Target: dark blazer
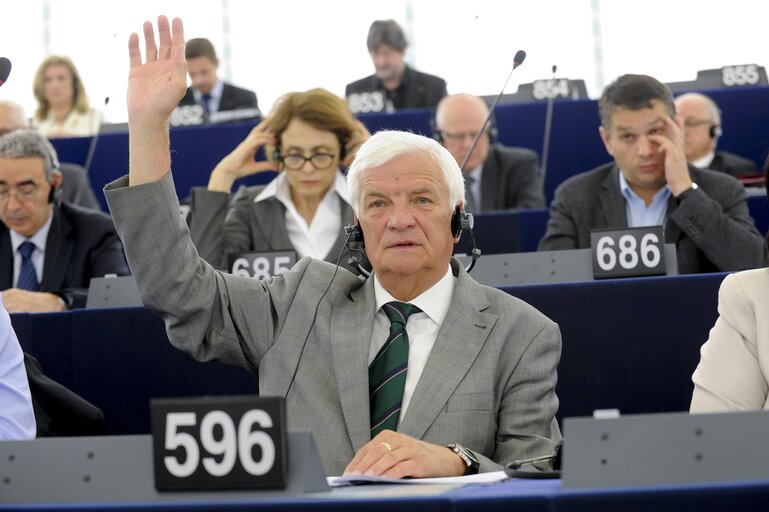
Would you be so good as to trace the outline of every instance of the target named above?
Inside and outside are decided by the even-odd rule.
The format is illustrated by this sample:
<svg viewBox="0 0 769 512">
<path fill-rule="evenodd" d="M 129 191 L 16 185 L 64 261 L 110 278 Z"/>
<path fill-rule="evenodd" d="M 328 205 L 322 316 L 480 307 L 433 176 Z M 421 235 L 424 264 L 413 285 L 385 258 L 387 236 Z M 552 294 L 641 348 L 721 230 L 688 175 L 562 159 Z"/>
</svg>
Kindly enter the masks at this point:
<svg viewBox="0 0 769 512">
<path fill-rule="evenodd" d="M 40 291 L 58 294 L 64 299 L 69 308 L 80 308 L 85 306 L 91 277 L 101 277 L 107 274 L 130 275 L 121 243 L 111 219 L 107 214 L 63 202 L 53 209 L 53 218 L 47 240 L 43 273 L 40 285 Z M 0 291 L 13 287 L 13 256 L 9 230 L 0 222 Z"/>
<path fill-rule="evenodd" d="M 481 211 L 506 210 L 520 208 L 545 208 L 545 201 L 543 186 L 538 171 L 538 158 L 536 152 L 523 148 L 505 147 L 500 144 L 495 144 L 491 146 L 485 162 L 481 179 Z"/>
<path fill-rule="evenodd" d="M 717 151 L 708 169 L 724 172 L 736 177 L 740 176 L 757 174 L 759 172 L 755 163 L 750 160 L 729 152 L 721 151 Z"/>
<path fill-rule="evenodd" d="M 196 247 L 200 256 L 213 266 L 221 270 L 227 270 L 227 255 L 231 253 L 254 251 L 278 251 L 295 250 L 289 239 L 285 223 L 285 206 L 277 199 L 273 197 L 259 202 L 253 202 L 265 186 L 241 186 L 230 203 L 230 195 L 220 192 L 213 192 L 201 187 L 193 188 L 191 207 L 188 221 L 192 240 Z M 345 246 L 345 232 L 341 230 L 333 247 L 325 259 L 330 262 L 337 262 L 340 252 L 344 250 L 339 264 L 358 274 L 358 270 L 346 262 L 352 254 Z M 353 210 L 347 203 L 342 204 L 342 227 L 353 223 Z M 368 262 L 364 259 L 364 268 L 370 268 Z"/>
<path fill-rule="evenodd" d="M 743 270 L 762 266 L 763 240 L 756 228 L 746 205 L 744 188 L 736 179 L 719 172 L 698 169 L 690 164 L 689 171 L 692 179 L 700 188 L 688 192 L 682 202 L 671 196 L 668 204 L 665 231 L 665 243 L 676 243 L 679 273 L 696 273 Z M 539 250 L 555 250 L 585 248 L 591 248 L 590 230 L 600 228 L 628 228 L 625 198 L 619 188 L 619 169 L 613 162 L 568 179 L 556 189 L 546 233 L 539 246 Z"/>
<path fill-rule="evenodd" d="M 440 100 L 448 94 L 445 80 L 436 76 L 417 71 L 410 67 L 406 66 L 401 86 L 395 92 L 394 105 L 396 109 L 415 108 L 435 108 Z M 380 80 L 375 74 L 346 85 L 345 95 L 350 103 L 350 95 L 379 91 L 384 93 L 384 89 Z M 357 109 L 353 109 L 353 113 L 357 113 Z M 384 105 L 381 110 L 385 110 Z"/>
<path fill-rule="evenodd" d="M 221 100 L 219 106 L 219 111 L 227 111 L 251 108 L 258 108 L 257 96 L 253 91 L 235 86 L 225 82 L 223 87 Z M 180 106 L 196 105 L 191 87 L 188 87 L 184 96 L 179 103 Z"/>
</svg>

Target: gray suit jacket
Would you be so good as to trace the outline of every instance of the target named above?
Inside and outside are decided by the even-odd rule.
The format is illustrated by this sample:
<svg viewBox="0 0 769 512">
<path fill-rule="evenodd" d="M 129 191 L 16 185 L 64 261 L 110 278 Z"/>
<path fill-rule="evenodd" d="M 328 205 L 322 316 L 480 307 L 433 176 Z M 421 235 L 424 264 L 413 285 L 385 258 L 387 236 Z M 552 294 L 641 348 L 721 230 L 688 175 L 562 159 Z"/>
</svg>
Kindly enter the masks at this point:
<svg viewBox="0 0 769 512">
<path fill-rule="evenodd" d="M 744 187 L 732 177 L 719 172 L 698 169 L 690 164 L 689 169 L 692 180 L 700 187 L 688 193 L 686 199 L 679 204 L 676 198 L 670 197 L 667 210 L 667 220 L 664 227 L 666 243 L 675 243 L 677 248 L 678 267 L 680 274 L 743 270 L 762 266 L 763 241 L 755 226 L 747 208 Z M 591 248 L 590 229 L 628 227 L 625 199 L 619 188 L 619 169 L 613 162 L 568 179 L 556 189 L 546 233 L 539 246 L 539 250 L 553 250 Z"/>
<path fill-rule="evenodd" d="M 495 144 L 490 147 L 489 153 L 483 165 L 483 172 L 481 180 L 481 211 L 504 210 L 523 208 L 542 208 L 546 207 L 543 186 L 538 171 L 538 161 L 537 154 L 533 151 L 522 148 L 505 147 L 499 144 Z"/>
<path fill-rule="evenodd" d="M 285 206 L 275 197 L 254 203 L 254 200 L 263 189 L 263 186 L 240 186 L 230 205 L 230 194 L 209 191 L 201 187 L 193 187 L 189 224 L 190 233 L 201 257 L 220 270 L 227 270 L 227 254 L 253 251 L 276 251 L 295 250 L 289 239 L 285 223 Z M 351 252 L 345 246 L 345 233 L 341 230 L 333 247 L 326 257 L 326 261 L 335 262 L 344 248 L 340 264 L 356 273 L 357 269 L 346 264 Z M 353 224 L 353 213 L 350 205 L 342 201 L 342 226 Z M 368 261 L 363 262 L 368 268 Z"/>
<path fill-rule="evenodd" d="M 375 312 L 373 280 L 362 281 L 353 274 L 322 261 L 304 258 L 289 272 L 268 282 L 218 272 L 198 257 L 179 212 L 171 173 L 158 182 L 127 188 L 127 177 L 106 186 L 106 195 L 144 303 L 164 318 L 171 343 L 201 360 L 219 360 L 258 371 L 260 390 L 266 396 L 287 396 L 288 429 L 311 431 L 328 474 L 340 474 L 358 449 L 370 440 L 368 385 L 368 357 Z M 475 452 L 481 461 L 481 471 L 495 470 L 513 459 L 551 453 L 561 436 L 554 416 L 559 402 L 554 391 L 561 344 L 558 326 L 529 305 L 501 291 L 478 284 L 455 262 L 451 263 L 457 279 L 452 303 L 398 431 L 439 445 L 457 441 Z"/>
</svg>

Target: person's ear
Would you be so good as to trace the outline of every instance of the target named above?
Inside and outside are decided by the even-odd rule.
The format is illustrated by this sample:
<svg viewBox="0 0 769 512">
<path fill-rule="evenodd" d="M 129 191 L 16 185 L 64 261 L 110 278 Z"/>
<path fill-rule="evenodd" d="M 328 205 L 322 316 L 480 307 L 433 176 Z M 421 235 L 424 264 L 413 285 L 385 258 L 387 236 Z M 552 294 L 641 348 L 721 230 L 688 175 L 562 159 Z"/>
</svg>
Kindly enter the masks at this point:
<svg viewBox="0 0 769 512">
<path fill-rule="evenodd" d="M 609 133 L 603 126 L 599 126 L 599 133 L 604 144 L 607 152 L 612 156 L 614 156 L 612 141 Z"/>
<path fill-rule="evenodd" d="M 61 172 L 57 170 L 52 172 L 50 183 L 54 190 L 58 190 L 60 188 L 62 181 L 62 176 Z"/>
</svg>

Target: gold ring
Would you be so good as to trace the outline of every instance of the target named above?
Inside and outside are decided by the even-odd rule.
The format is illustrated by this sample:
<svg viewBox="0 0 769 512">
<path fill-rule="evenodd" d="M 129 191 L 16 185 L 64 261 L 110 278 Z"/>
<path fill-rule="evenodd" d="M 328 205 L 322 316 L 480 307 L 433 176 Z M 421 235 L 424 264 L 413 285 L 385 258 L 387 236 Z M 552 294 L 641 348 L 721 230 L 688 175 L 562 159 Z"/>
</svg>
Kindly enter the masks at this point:
<svg viewBox="0 0 769 512">
<path fill-rule="evenodd" d="M 392 451 L 392 448 L 389 443 L 385 442 L 381 442 L 380 444 L 384 446 L 388 452 Z"/>
</svg>

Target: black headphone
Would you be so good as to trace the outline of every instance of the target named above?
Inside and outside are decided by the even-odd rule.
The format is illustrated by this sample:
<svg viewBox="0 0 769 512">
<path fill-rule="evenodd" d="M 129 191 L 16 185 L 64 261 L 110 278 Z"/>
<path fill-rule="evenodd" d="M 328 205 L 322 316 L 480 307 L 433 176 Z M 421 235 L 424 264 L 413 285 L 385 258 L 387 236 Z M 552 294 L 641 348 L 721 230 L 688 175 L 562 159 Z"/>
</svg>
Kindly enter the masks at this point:
<svg viewBox="0 0 769 512">
<path fill-rule="evenodd" d="M 709 130 L 709 134 L 711 138 L 717 138 L 721 136 L 723 132 L 722 131 L 721 126 L 713 124 L 715 125 L 711 125 Z"/>
<path fill-rule="evenodd" d="M 487 131 L 491 144 L 496 143 L 498 136 L 498 130 L 495 124 L 494 114 L 492 113 L 487 127 Z M 443 144 L 444 140 L 442 132 L 438 129 L 436 121 L 434 117 L 430 119 L 430 126 L 432 133 L 432 138 L 441 144 Z"/>
</svg>

